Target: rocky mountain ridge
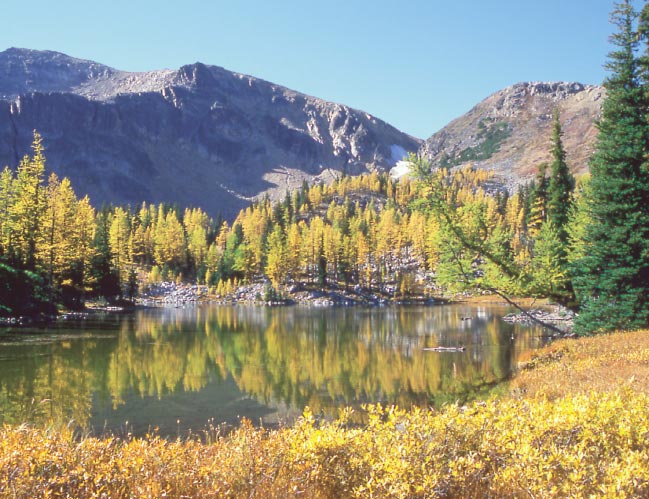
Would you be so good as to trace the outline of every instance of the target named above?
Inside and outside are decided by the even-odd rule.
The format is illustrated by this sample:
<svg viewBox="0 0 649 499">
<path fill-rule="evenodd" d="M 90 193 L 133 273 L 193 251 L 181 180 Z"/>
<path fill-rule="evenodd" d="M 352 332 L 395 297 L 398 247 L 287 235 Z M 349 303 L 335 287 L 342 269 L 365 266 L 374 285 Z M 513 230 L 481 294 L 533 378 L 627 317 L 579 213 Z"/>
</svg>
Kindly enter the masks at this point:
<svg viewBox="0 0 649 499">
<path fill-rule="evenodd" d="M 550 161 L 550 145 L 552 116 L 555 109 L 559 110 L 563 133 L 563 142 L 567 155 L 567 161 L 575 175 L 588 171 L 588 160 L 594 148 L 597 131 L 595 124 L 600 114 L 604 93 L 603 87 L 572 82 L 530 82 L 517 84 L 494 93 L 478 104 L 467 113 L 453 121 L 425 141 L 420 152 L 431 160 L 433 164 L 451 167 L 472 163 L 475 167 L 493 170 L 508 186 L 513 187 L 529 180 L 535 175 L 539 164 Z"/>
<path fill-rule="evenodd" d="M 602 87 L 577 83 L 547 82 L 520 83 L 494 93 L 424 141 L 411 137 L 368 113 L 312 97 L 260 79 L 200 63 L 186 65 L 176 70 L 129 72 L 55 52 L 11 48 L 0 53 L 0 165 L 15 167 L 29 148 L 34 128 L 44 136 L 49 170 L 71 178 L 78 194 L 89 194 L 94 203 L 170 202 L 183 206 L 201 206 L 213 215 L 219 212 L 230 218 L 255 198 L 267 195 L 277 198 L 304 182 L 329 181 L 339 175 L 391 170 L 409 151 L 425 155 L 437 166 L 455 167 L 469 163 L 479 168 L 493 169 L 510 189 L 532 178 L 541 162 L 549 161 L 552 112 L 560 110 L 568 162 L 575 174 L 586 171 L 597 133 L 595 124 L 605 92 Z"/>
<path fill-rule="evenodd" d="M 94 203 L 172 202 L 182 206 L 199 205 L 212 214 L 219 212 L 231 217 L 252 199 L 267 194 L 278 197 L 287 189 L 298 187 L 304 181 L 327 181 L 342 173 L 355 174 L 373 170 L 388 170 L 408 152 L 418 151 L 421 142 L 367 113 L 309 96 L 253 77 L 198 63 L 171 70 L 130 73 L 55 52 L 20 49 L 9 49 L 0 53 L 0 160 L 14 167 L 29 150 L 33 130 L 37 128 L 44 138 L 49 168 L 61 176 L 70 177 L 79 192 L 90 195 Z"/>
</svg>

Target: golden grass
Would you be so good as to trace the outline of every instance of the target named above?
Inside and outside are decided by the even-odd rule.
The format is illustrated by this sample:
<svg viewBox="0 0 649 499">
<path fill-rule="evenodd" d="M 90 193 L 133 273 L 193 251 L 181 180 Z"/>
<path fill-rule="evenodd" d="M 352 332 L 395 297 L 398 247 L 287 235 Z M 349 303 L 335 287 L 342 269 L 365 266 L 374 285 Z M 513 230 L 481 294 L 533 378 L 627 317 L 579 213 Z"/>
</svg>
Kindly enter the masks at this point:
<svg viewBox="0 0 649 499">
<path fill-rule="evenodd" d="M 305 498 L 373 497 L 380 498 L 544 498 L 585 497 L 600 498 L 649 497 L 649 331 L 556 342 L 531 359 L 511 385 L 512 395 L 464 406 L 450 405 L 438 411 L 416 409 L 409 412 L 378 406 L 367 407 L 367 424 L 362 427 L 347 424 L 353 416 L 346 410 L 336 422 L 319 422 L 308 410 L 293 427 L 270 431 L 245 424 L 227 436 L 208 443 L 162 439 L 153 435 L 143 439 L 77 438 L 70 432 L 6 426 L 0 429 L 0 498 Z"/>
<path fill-rule="evenodd" d="M 623 387 L 642 393 L 649 393 L 649 330 L 642 331 L 618 333 L 584 338 L 559 340 L 539 351 L 532 353 L 529 361 L 520 366 L 520 371 L 510 385 L 513 395 L 518 396 L 533 397 L 541 393 L 552 399 L 565 396 L 588 393 L 592 391 L 603 392 L 611 392 Z"/>
<path fill-rule="evenodd" d="M 509 305 L 505 299 L 495 294 L 488 293 L 484 294 L 478 294 L 459 297 L 455 297 L 452 301 L 471 304 L 496 304 Z M 546 298 L 516 297 L 512 300 L 522 307 L 529 309 L 535 307 L 546 307 L 553 304 L 553 302 Z"/>
</svg>

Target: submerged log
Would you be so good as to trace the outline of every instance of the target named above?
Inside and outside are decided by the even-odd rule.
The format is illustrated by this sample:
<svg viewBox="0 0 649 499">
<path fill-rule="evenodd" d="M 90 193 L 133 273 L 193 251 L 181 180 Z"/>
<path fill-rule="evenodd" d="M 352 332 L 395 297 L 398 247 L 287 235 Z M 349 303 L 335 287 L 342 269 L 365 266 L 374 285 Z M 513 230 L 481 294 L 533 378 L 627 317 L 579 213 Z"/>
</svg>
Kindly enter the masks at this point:
<svg viewBox="0 0 649 499">
<path fill-rule="evenodd" d="M 423 348 L 424 351 L 445 352 L 461 352 L 465 351 L 465 347 L 463 346 L 447 347 L 440 346 L 438 347 L 427 347 Z"/>
</svg>

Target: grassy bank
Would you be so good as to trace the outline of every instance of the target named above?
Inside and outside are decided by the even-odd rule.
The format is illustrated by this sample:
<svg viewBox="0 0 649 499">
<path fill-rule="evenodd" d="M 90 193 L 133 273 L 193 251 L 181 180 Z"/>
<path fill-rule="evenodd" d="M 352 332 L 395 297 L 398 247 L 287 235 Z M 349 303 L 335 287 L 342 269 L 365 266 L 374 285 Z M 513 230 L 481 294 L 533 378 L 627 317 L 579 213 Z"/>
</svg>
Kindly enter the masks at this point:
<svg viewBox="0 0 649 499">
<path fill-rule="evenodd" d="M 439 411 L 404 411 L 370 406 L 368 424 L 361 428 L 347 425 L 345 413 L 338 422 L 320 423 L 307 412 L 295 426 L 270 432 L 245 425 L 229 435 L 206 444 L 194 441 L 168 441 L 155 437 L 144 439 L 76 439 L 69 433 L 8 426 L 0 431 L 0 497 L 324 497 L 641 497 L 649 496 L 649 399 L 646 392 L 649 368 L 649 331 L 558 342 L 531 358 L 511 387 L 512 395 L 463 407 L 449 406 Z"/>
<path fill-rule="evenodd" d="M 649 393 L 649 329 L 627 333 L 618 333 L 582 338 L 578 340 L 565 339 L 556 341 L 546 348 L 530 354 L 530 359 L 519 366 L 520 372 L 510 384 L 513 396 L 531 398 L 541 394 L 553 400 L 560 397 L 591 393 L 592 391 L 609 393 L 623 388 L 638 393 Z"/>
</svg>

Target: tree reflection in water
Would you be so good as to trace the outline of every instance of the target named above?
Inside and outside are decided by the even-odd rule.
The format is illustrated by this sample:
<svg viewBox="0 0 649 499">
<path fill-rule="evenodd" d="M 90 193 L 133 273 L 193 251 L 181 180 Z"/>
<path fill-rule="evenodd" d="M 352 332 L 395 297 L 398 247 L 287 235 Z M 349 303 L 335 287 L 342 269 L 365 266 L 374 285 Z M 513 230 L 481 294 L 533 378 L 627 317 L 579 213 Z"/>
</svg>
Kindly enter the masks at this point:
<svg viewBox="0 0 649 499">
<path fill-rule="evenodd" d="M 21 341 L 16 341 L 16 333 L 0 334 L 0 422 L 90 425 L 101 425 L 101 418 L 149 419 L 147 425 L 158 427 L 164 418 L 174 420 L 173 408 L 182 405 L 184 424 L 191 427 L 190 420 L 203 422 L 219 411 L 219 406 L 235 403 L 231 417 L 270 414 L 282 407 L 300 411 L 307 405 L 314 411 L 333 416 L 342 405 L 357 406 L 366 402 L 396 403 L 401 406 L 433 405 L 467 399 L 508 377 L 519 356 L 541 345 L 540 329 L 507 324 L 499 318 L 510 310 L 497 306 L 449 305 L 426 307 L 345 308 L 208 306 L 180 309 L 146 309 L 134 314 L 72 324 L 59 324 L 55 331 L 21 331 Z M 464 352 L 441 353 L 426 351 L 424 347 L 465 345 Z M 131 405 L 145 414 L 130 415 Z M 194 404 L 197 414 L 190 416 Z"/>
</svg>

